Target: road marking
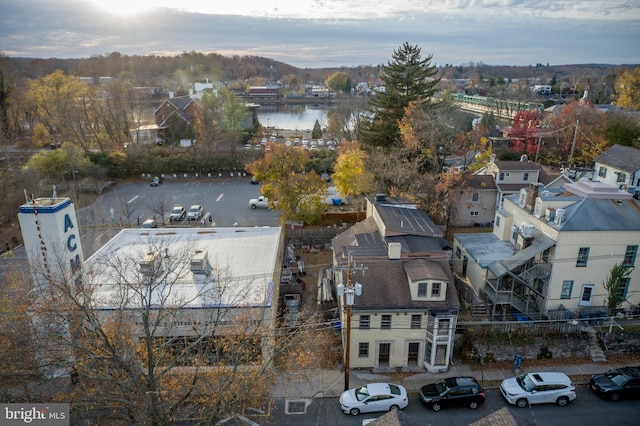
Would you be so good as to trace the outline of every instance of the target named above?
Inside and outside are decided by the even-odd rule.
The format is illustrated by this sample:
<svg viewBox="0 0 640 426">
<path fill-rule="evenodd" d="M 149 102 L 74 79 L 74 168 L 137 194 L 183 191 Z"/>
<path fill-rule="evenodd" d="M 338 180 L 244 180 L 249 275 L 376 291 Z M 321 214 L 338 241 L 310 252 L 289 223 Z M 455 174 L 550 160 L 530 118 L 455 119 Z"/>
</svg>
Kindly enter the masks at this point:
<svg viewBox="0 0 640 426">
<path fill-rule="evenodd" d="M 216 202 L 217 202 L 221 200 L 223 198 L 224 194 L 221 194 L 217 197 Z"/>
<path fill-rule="evenodd" d="M 132 199 L 131 198 L 128 202 L 127 200 L 127 204 L 129 204 L 136 200 L 138 197 L 139 199 L 139 195 L 134 196 Z"/>
</svg>

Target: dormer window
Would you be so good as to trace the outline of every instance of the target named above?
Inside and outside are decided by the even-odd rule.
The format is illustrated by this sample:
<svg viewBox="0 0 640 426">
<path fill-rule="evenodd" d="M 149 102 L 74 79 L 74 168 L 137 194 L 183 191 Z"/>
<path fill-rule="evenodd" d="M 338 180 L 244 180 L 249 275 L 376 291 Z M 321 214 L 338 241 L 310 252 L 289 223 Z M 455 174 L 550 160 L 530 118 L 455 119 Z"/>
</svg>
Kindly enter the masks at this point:
<svg viewBox="0 0 640 426">
<path fill-rule="evenodd" d="M 431 293 L 431 297 L 438 297 L 440 296 L 441 288 L 441 283 L 437 282 L 435 282 L 432 284 Z"/>
<path fill-rule="evenodd" d="M 425 282 L 421 282 L 419 283 L 418 284 L 418 291 L 417 296 L 420 297 L 426 297 L 427 295 L 427 283 Z"/>
</svg>

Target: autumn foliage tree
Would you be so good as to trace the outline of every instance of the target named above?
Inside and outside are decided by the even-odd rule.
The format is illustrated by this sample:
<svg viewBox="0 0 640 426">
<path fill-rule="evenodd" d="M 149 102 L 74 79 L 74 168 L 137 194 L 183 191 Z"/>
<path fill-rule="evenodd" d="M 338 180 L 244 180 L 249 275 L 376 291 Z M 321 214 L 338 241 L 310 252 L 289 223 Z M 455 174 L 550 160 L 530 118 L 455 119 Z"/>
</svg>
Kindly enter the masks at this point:
<svg viewBox="0 0 640 426">
<path fill-rule="evenodd" d="M 346 197 L 367 194 L 373 189 L 373 184 L 374 176 L 367 168 L 367 156 L 366 152 L 362 150 L 359 143 L 355 142 L 346 142 L 341 145 L 338 158 L 334 167 L 334 173 L 332 178 L 340 194 Z"/>
<path fill-rule="evenodd" d="M 246 169 L 260 181 L 264 183 L 260 189 L 261 193 L 273 203 L 272 207 L 277 208 L 281 213 L 281 220 L 285 223 L 290 220 L 296 220 L 308 223 L 314 223 L 318 221 L 324 208 L 323 202 L 326 191 L 324 183 L 319 175 L 314 171 L 305 172 L 305 167 L 309 158 L 308 152 L 299 147 L 289 147 L 283 144 L 267 143 L 264 157 L 246 165 Z"/>
<path fill-rule="evenodd" d="M 614 83 L 615 91 L 615 105 L 632 111 L 636 111 L 640 110 L 640 66 L 632 70 L 622 70 L 619 74 Z"/>
<path fill-rule="evenodd" d="M 508 135 L 513 138 L 512 149 L 519 154 L 525 154 L 529 156 L 534 156 L 537 150 L 538 139 L 537 138 L 540 113 L 538 110 L 525 110 L 515 114 L 511 128 Z"/>
</svg>

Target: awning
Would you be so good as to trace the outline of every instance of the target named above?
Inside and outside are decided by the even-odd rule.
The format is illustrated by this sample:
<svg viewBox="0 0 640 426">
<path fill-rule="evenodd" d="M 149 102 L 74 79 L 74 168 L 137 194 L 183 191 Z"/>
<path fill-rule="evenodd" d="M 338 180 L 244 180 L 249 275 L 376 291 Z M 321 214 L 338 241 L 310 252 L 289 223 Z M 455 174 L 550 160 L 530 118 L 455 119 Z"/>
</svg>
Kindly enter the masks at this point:
<svg viewBox="0 0 640 426">
<path fill-rule="evenodd" d="M 518 252 L 510 258 L 494 262 L 489 265 L 488 268 L 497 278 L 516 268 L 543 251 L 555 245 L 555 240 L 548 237 L 538 230 L 534 230 L 533 240 L 528 247 Z"/>
</svg>

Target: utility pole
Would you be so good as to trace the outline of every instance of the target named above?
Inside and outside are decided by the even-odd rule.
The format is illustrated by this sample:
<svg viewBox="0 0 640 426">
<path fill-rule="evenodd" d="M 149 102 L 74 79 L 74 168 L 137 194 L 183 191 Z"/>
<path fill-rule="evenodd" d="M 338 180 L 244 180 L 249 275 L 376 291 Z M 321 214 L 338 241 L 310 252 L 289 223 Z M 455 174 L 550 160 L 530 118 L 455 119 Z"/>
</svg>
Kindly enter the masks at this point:
<svg viewBox="0 0 640 426">
<path fill-rule="evenodd" d="M 362 265 L 356 266 L 353 262 L 351 253 L 349 255 L 347 268 L 338 266 L 333 269 L 341 271 L 347 270 L 347 282 L 346 286 L 342 284 L 337 285 L 337 293 L 338 297 L 345 296 L 345 304 L 347 305 L 346 316 L 346 328 L 345 349 L 344 388 L 345 391 L 349 389 L 350 361 L 350 353 L 351 317 L 351 310 L 355 300 L 355 295 L 360 296 L 362 293 L 362 285 L 358 283 L 353 284 L 353 270 L 360 270 L 364 273 L 367 267 Z"/>
<path fill-rule="evenodd" d="M 579 120 L 580 119 L 576 119 L 575 128 L 571 149 L 569 160 L 570 169 L 573 169 L 573 158 L 576 141 L 578 132 Z"/>
</svg>

